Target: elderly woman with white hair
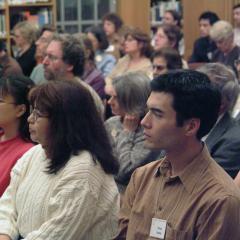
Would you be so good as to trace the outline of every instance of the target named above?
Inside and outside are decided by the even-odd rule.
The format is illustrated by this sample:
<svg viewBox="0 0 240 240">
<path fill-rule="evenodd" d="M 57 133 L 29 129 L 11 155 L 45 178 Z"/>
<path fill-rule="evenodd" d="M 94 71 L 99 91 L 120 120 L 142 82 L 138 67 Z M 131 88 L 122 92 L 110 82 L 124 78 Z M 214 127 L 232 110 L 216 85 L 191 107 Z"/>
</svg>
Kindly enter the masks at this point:
<svg viewBox="0 0 240 240">
<path fill-rule="evenodd" d="M 115 179 L 118 185 L 120 192 L 124 191 L 130 179 L 132 172 L 138 167 L 158 159 L 161 154 L 161 151 L 152 151 L 144 146 L 144 136 L 143 129 L 140 123 L 146 112 L 146 104 L 148 97 L 150 94 L 150 79 L 142 72 L 131 72 L 124 75 L 114 78 L 109 92 L 111 96 L 108 103 L 111 107 L 112 111 L 116 116 L 112 117 L 105 122 L 106 129 L 107 129 L 112 140 L 112 145 L 120 164 L 120 169 L 117 175 L 115 175 Z"/>
<path fill-rule="evenodd" d="M 238 77 L 238 72 L 235 65 L 235 61 L 239 59 L 240 57 L 240 47 L 237 46 L 234 42 L 234 31 L 232 26 L 229 22 L 222 20 L 221 21 L 217 21 L 212 27 L 210 30 L 210 38 L 216 43 L 217 49 L 214 53 L 212 58 L 212 62 L 219 62 L 227 66 L 230 66 L 235 72 Z"/>
</svg>

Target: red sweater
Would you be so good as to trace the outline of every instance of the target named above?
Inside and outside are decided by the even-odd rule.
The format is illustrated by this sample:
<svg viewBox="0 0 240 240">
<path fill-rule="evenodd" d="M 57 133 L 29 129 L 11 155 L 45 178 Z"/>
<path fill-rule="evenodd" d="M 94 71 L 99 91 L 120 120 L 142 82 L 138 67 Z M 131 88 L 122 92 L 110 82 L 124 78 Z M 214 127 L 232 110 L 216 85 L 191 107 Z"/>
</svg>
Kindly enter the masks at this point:
<svg viewBox="0 0 240 240">
<path fill-rule="evenodd" d="M 19 137 L 19 136 L 12 139 L 6 141 L 0 142 L 0 198 L 4 192 L 10 181 L 10 173 L 12 168 L 15 164 L 18 159 L 28 150 L 34 145 L 31 143 L 26 142 Z"/>
</svg>

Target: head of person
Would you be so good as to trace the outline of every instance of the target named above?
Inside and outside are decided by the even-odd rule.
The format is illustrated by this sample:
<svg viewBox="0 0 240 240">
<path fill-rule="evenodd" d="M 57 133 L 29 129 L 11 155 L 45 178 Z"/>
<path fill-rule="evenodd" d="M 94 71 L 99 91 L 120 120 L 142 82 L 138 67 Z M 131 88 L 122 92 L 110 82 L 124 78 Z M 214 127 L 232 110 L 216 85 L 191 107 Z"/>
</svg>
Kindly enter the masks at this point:
<svg viewBox="0 0 240 240">
<path fill-rule="evenodd" d="M 35 43 L 36 47 L 36 52 L 35 54 L 36 58 L 41 58 L 43 59 L 48 45 L 50 42 L 53 36 L 56 31 L 56 30 L 53 26 L 49 25 L 44 25 L 41 29 L 39 35 L 39 37 Z"/>
<path fill-rule="evenodd" d="M 178 49 L 179 42 L 182 36 L 180 29 L 180 28 L 174 25 L 167 24 L 163 24 L 158 26 L 157 31 L 154 37 L 155 43 L 155 47 L 154 45 L 155 50 L 158 50 L 164 47 L 171 47 L 177 49 Z"/>
<path fill-rule="evenodd" d="M 83 74 L 84 68 L 84 63 L 85 59 L 83 46 L 77 38 L 69 34 L 57 34 L 53 36 L 53 37 L 46 50 L 45 58 L 43 59 L 44 71 L 45 78 L 48 80 L 53 80 L 70 79 L 74 77 L 79 77 Z"/>
<path fill-rule="evenodd" d="M 6 45 L 4 41 L 5 40 L 1 40 L 0 38 L 0 58 L 5 56 L 6 54 L 7 49 L 6 51 Z"/>
<path fill-rule="evenodd" d="M 208 133 L 217 120 L 221 99 L 219 91 L 211 85 L 209 78 L 205 74 L 192 70 L 174 70 L 153 79 L 151 83 L 151 89 L 152 91 L 148 99 L 147 104 L 149 110 L 148 112 L 142 121 L 146 138 L 146 145 L 151 148 L 165 149 L 167 151 L 177 148 L 183 144 L 200 141 L 201 138 Z"/>
<path fill-rule="evenodd" d="M 229 53 L 233 48 L 234 46 L 234 33 L 232 25 L 228 22 L 223 20 L 220 20 L 215 23 L 210 30 L 210 36 L 212 40 L 216 43 L 218 50 L 225 54 Z"/>
<path fill-rule="evenodd" d="M 93 26 L 87 29 L 86 32 L 89 39 L 91 40 L 95 51 L 99 50 L 102 51 L 106 50 L 108 48 L 109 44 L 106 33 L 100 25 L 96 26 Z"/>
<path fill-rule="evenodd" d="M 179 12 L 175 10 L 168 10 L 164 12 L 163 21 L 164 24 L 176 25 L 177 26 L 180 28 L 181 26 L 181 16 Z"/>
<path fill-rule="evenodd" d="M 125 54 L 129 54 L 140 53 L 138 54 L 142 57 L 150 57 L 152 53 L 152 47 L 150 41 L 151 41 L 149 35 L 143 32 L 141 29 L 137 28 L 129 28 L 124 37 L 124 50 Z"/>
<path fill-rule="evenodd" d="M 240 4 L 236 4 L 233 8 L 233 17 L 235 25 L 238 27 L 240 26 Z"/>
<path fill-rule="evenodd" d="M 65 166 L 71 156 L 77 155 L 82 151 L 86 150 L 91 154 L 94 161 L 97 159 L 106 173 L 116 173 L 118 170 L 118 164 L 114 158 L 112 152 L 108 137 L 101 118 L 98 113 L 92 97 L 88 90 L 76 81 L 52 81 L 34 88 L 30 93 L 30 102 L 33 109 L 28 119 L 30 132 L 32 140 L 40 143 L 43 147 L 49 160 L 48 173 L 56 173 Z"/>
<path fill-rule="evenodd" d="M 199 19 L 200 36 L 203 37 L 209 36 L 209 33 L 212 25 L 219 20 L 219 19 L 218 15 L 215 12 L 207 11 L 205 12 L 204 12 L 200 15 L 198 21 Z"/>
<path fill-rule="evenodd" d="M 12 127 L 18 128 L 18 133 L 21 138 L 26 141 L 30 141 L 30 135 L 29 135 L 27 119 L 29 115 L 30 109 L 28 98 L 28 94 L 30 90 L 34 84 L 31 79 L 24 76 L 10 76 L 8 77 L 1 77 L 0 80 L 0 128 L 4 129 L 8 129 Z M 11 129 L 14 130 L 16 129 Z"/>
<path fill-rule="evenodd" d="M 184 68 L 183 67 L 182 59 L 178 51 L 172 48 L 162 48 L 162 49 L 154 51 L 151 60 L 152 58 L 153 73 L 154 77 L 156 77 L 160 75 L 165 73 L 170 70 L 180 69 Z"/>
<path fill-rule="evenodd" d="M 120 76 L 113 79 L 112 84 L 109 91 L 110 97 L 108 103 L 111 107 L 113 114 L 123 117 L 127 114 L 133 115 L 141 117 L 145 114 L 146 110 L 146 102 L 148 97 L 150 93 L 150 79 L 142 72 L 131 72 Z"/>
<path fill-rule="evenodd" d="M 13 29 L 14 36 L 14 40 L 16 44 L 17 47 L 20 48 L 20 49 L 25 47 L 26 46 L 30 46 L 35 42 L 37 35 L 37 33 L 38 29 L 36 25 L 28 21 L 24 21 L 16 24 Z"/>
<path fill-rule="evenodd" d="M 212 84 L 213 85 L 220 91 L 221 95 L 221 105 L 220 109 L 219 114 L 223 114 L 226 112 L 231 112 L 237 100 L 239 93 L 239 85 L 235 74 L 232 69 L 220 63 L 209 63 L 204 65 L 198 69 L 201 72 L 205 73 L 209 78 Z"/>
<path fill-rule="evenodd" d="M 107 13 L 102 19 L 103 24 L 103 28 L 108 38 L 112 36 L 119 31 L 120 28 L 122 27 L 123 23 L 122 19 L 115 13 Z"/>
</svg>

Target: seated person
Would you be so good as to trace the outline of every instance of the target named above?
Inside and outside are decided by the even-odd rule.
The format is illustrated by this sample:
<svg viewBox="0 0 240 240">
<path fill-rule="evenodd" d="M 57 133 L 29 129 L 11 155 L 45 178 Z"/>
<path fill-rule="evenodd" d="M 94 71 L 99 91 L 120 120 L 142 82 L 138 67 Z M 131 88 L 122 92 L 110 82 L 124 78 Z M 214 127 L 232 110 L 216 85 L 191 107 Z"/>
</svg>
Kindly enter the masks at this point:
<svg viewBox="0 0 240 240">
<path fill-rule="evenodd" d="M 20 66 L 16 60 L 10 56 L 9 56 L 7 52 L 6 45 L 3 40 L 0 39 L 0 76 L 2 77 L 6 77 L 12 75 L 23 75 L 22 70 Z"/>
<path fill-rule="evenodd" d="M 208 133 L 216 121 L 221 103 L 221 97 L 219 91 L 211 85 L 209 79 L 205 74 L 191 70 L 175 70 L 159 76 L 151 82 L 151 93 L 147 101 L 147 105 L 149 110 L 141 122 L 143 126 L 146 146 L 151 149 L 165 149 L 165 158 L 150 163 L 135 170 L 124 195 L 119 215 L 119 234 L 115 239 L 120 240 L 124 239 L 133 240 L 139 239 L 190 240 L 239 240 L 240 232 L 240 191 L 229 176 L 211 157 L 205 144 L 201 141 L 202 137 Z"/>
<path fill-rule="evenodd" d="M 101 26 L 93 26 L 91 27 L 86 30 L 88 38 L 92 41 L 92 43 L 95 53 L 95 63 L 97 67 L 97 69 L 101 71 L 104 77 L 111 73 L 116 63 L 116 58 L 111 54 L 106 52 L 106 49 L 109 47 L 109 43 L 106 34 Z"/>
<path fill-rule="evenodd" d="M 61 240 L 74 240 L 81 239 L 88 240 L 111 239 L 116 235 L 117 227 L 117 216 L 119 208 L 119 196 L 116 184 L 112 175 L 118 173 L 118 164 L 113 155 L 103 123 L 98 113 L 92 97 L 85 87 L 74 81 L 53 81 L 46 84 L 40 85 L 30 92 L 30 99 L 32 111 L 28 119 L 31 139 L 40 143 L 24 154 L 14 167 L 11 174 L 11 182 L 0 200 L 0 239 L 6 239 L 10 240 L 19 238 L 28 239 Z"/>
<path fill-rule="evenodd" d="M 113 148 L 120 164 L 120 168 L 118 173 L 115 178 L 121 192 L 123 192 L 129 181 L 132 173 L 136 168 L 152 161 L 156 160 L 159 156 L 160 151 L 155 152 L 148 149 L 144 146 L 144 136 L 143 129 L 140 124 L 142 118 L 146 111 L 146 101 L 150 92 L 150 80 L 143 72 L 133 72 L 114 78 L 113 80 L 110 93 L 110 98 L 108 102 L 111 107 L 113 114 L 117 116 L 112 117 L 105 122 L 106 129 L 111 137 Z"/>
<path fill-rule="evenodd" d="M 215 42 L 210 38 L 209 33 L 211 28 L 213 24 L 219 20 L 219 18 L 216 13 L 209 11 L 205 11 L 207 12 L 204 12 L 200 15 L 198 21 L 199 19 L 200 38 L 197 39 L 194 43 L 193 51 L 191 56 L 189 60 L 189 63 L 211 62 L 213 56 L 213 52 L 217 49 Z"/>
<path fill-rule="evenodd" d="M 6 78 L 4 77 L 0 78 L 0 130 L 1 128 L 0 137 L 0 198 L 3 193 L 9 184 L 10 180 L 10 173 L 12 168 L 15 164 L 18 159 L 28 150 L 33 146 L 28 129 L 27 119 L 29 115 L 29 110 L 28 93 L 33 83 L 29 78 L 20 75 L 18 76 L 10 76 Z"/>
<path fill-rule="evenodd" d="M 211 82 L 221 93 L 221 106 L 218 115 L 218 120 L 208 135 L 204 139 L 210 153 L 213 159 L 233 178 L 236 176 L 240 168 L 240 127 L 236 120 L 231 117 L 231 112 L 236 102 L 237 98 L 239 94 L 239 85 L 235 75 L 233 71 L 224 65 L 219 63 L 209 63 L 199 68 L 199 71 L 205 73 L 209 78 Z"/>
<path fill-rule="evenodd" d="M 154 51 L 153 55 L 152 56 L 153 76 L 156 77 L 160 75 L 161 74 L 165 73 L 170 70 L 181 69 L 183 68 L 182 58 L 181 57 L 177 50 L 176 50 L 172 48 L 166 47 L 159 50 Z"/>
<path fill-rule="evenodd" d="M 213 55 L 212 62 L 219 62 L 227 66 L 229 66 L 234 70 L 236 75 L 238 76 L 238 70 L 237 72 L 235 61 L 240 58 L 240 47 L 237 46 L 234 42 L 234 31 L 232 26 L 229 22 L 221 20 L 215 23 L 210 30 L 210 35 L 211 39 L 215 42 L 217 46 L 217 50 L 215 51 Z"/>
<path fill-rule="evenodd" d="M 16 24 L 13 29 L 14 35 L 14 39 L 17 49 L 16 59 L 21 67 L 23 72 L 25 76 L 30 76 L 31 73 L 36 64 L 35 55 L 36 49 L 35 42 L 37 34 L 37 30 L 36 25 L 32 23 L 29 21 L 24 21 Z"/>
</svg>

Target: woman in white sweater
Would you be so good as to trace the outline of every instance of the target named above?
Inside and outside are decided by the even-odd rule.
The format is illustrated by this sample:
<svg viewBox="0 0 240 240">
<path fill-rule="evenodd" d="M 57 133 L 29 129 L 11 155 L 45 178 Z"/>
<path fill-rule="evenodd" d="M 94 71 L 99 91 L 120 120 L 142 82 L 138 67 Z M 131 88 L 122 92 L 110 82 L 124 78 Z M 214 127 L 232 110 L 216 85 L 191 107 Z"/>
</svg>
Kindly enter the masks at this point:
<svg viewBox="0 0 240 240">
<path fill-rule="evenodd" d="M 32 140 L 41 143 L 27 152 L 17 163 L 12 171 L 10 184 L 0 200 L 0 240 L 11 240 L 22 239 L 31 240 L 35 239 L 54 240 L 101 240 L 114 238 L 117 231 L 117 218 L 119 207 L 119 194 L 112 175 L 118 172 L 118 164 L 112 154 L 111 148 L 103 124 L 95 107 L 92 97 L 84 87 L 77 83 L 55 81 L 36 87 L 30 94 L 30 101 L 33 109 L 29 119 L 29 128 Z"/>
</svg>

